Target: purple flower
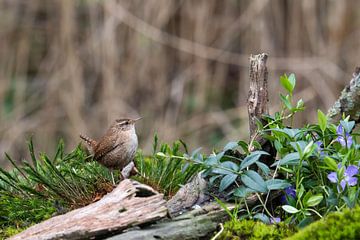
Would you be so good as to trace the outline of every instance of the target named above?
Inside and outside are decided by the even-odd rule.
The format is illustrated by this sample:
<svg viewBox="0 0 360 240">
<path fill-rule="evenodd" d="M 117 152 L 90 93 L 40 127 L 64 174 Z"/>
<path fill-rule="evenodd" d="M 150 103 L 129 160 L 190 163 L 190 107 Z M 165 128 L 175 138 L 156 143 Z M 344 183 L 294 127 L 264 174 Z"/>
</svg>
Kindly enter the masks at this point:
<svg viewBox="0 0 360 240">
<path fill-rule="evenodd" d="M 288 187 L 284 189 L 285 193 L 281 198 L 281 200 L 280 198 L 281 203 L 285 204 L 288 203 L 287 199 L 290 198 L 291 198 L 295 199 L 296 197 L 296 190 L 293 186 L 289 186 L 291 187 Z"/>
<path fill-rule="evenodd" d="M 339 126 L 337 128 L 337 135 L 338 133 L 337 141 L 344 147 L 350 148 L 353 142 L 352 137 L 349 133 L 345 132 L 342 125 L 340 123 Z"/>
<path fill-rule="evenodd" d="M 280 223 L 281 222 L 281 218 L 279 217 L 274 217 L 270 218 L 270 223 L 273 224 Z"/>
<path fill-rule="evenodd" d="M 333 172 L 329 173 L 327 177 L 332 183 L 337 183 L 341 185 L 342 191 L 345 190 L 346 185 L 353 186 L 355 186 L 357 183 L 358 178 L 353 176 L 356 175 L 357 175 L 359 171 L 358 167 L 354 165 L 351 165 L 346 168 L 345 169 L 343 176 L 341 176 L 341 180 L 340 183 L 336 172 Z M 341 163 L 338 164 L 338 169 L 340 169 L 342 167 Z M 340 193 L 340 190 L 338 186 L 338 190 Z"/>
<path fill-rule="evenodd" d="M 296 197 L 296 189 L 292 186 L 285 188 L 285 192 L 287 196 L 294 198 Z"/>
<path fill-rule="evenodd" d="M 318 151 L 320 154 L 320 156 L 324 156 L 325 152 L 324 154 L 323 146 L 323 142 L 319 141 L 316 141 L 315 143 L 317 146 Z"/>
</svg>

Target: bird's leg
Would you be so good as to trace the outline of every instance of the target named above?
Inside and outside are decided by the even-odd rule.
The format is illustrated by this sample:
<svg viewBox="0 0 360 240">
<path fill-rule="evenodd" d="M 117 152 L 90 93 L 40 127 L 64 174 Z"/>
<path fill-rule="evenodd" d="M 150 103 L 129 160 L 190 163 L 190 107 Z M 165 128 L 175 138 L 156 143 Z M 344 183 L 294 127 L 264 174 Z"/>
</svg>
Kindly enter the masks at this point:
<svg viewBox="0 0 360 240">
<path fill-rule="evenodd" d="M 114 178 L 113 169 L 110 170 L 113 186 L 114 184 L 115 186 L 115 182 Z"/>
<path fill-rule="evenodd" d="M 127 177 L 122 173 L 124 172 L 120 171 L 120 181 L 125 180 Z"/>
<path fill-rule="evenodd" d="M 121 173 L 122 179 L 126 179 L 135 174 L 133 174 L 133 173 L 135 166 L 134 162 L 131 162 L 127 165 L 126 165 L 120 173 Z"/>
</svg>

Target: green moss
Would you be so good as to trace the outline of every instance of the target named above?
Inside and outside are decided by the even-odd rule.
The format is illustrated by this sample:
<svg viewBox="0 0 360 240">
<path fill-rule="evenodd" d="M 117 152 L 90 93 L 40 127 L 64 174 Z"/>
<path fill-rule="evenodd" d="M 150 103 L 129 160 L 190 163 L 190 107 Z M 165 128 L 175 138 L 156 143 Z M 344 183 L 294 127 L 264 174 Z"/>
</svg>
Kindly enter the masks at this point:
<svg viewBox="0 0 360 240">
<path fill-rule="evenodd" d="M 258 240 L 262 239 L 271 240 L 283 239 L 293 234 L 295 231 L 294 229 L 289 227 L 283 223 L 271 225 L 268 225 L 261 222 L 249 220 L 240 220 L 236 221 L 229 221 L 224 224 L 224 230 L 218 239 L 229 240 Z"/>
<path fill-rule="evenodd" d="M 288 240 L 318 239 L 322 240 L 333 239 L 331 240 L 344 239 L 350 240 L 355 239 L 360 239 L 360 207 L 353 209 L 346 209 L 341 212 L 332 213 L 323 219 L 313 223 L 308 226 L 290 238 Z"/>
<path fill-rule="evenodd" d="M 57 210 L 53 202 L 54 201 L 41 199 L 35 197 L 33 198 L 28 198 L 13 196 L 1 195 L 2 193 L 0 191 L 0 227 L 4 227 L 15 226 L 25 227 L 42 221 L 51 217 Z"/>
<path fill-rule="evenodd" d="M 6 239 L 18 233 L 19 233 L 25 229 L 25 228 L 10 227 L 6 227 L 4 228 L 0 228 L 0 239 Z"/>
</svg>

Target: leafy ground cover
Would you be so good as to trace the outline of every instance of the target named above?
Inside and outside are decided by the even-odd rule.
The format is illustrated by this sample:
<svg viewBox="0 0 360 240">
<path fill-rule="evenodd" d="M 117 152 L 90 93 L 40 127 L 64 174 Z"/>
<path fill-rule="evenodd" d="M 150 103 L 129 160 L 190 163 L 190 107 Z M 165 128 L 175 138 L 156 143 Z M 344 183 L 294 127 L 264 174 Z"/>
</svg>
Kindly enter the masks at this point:
<svg viewBox="0 0 360 240">
<path fill-rule="evenodd" d="M 239 219 L 256 219 L 268 224 L 282 222 L 289 225 L 301 228 L 322 218 L 332 212 L 340 211 L 345 208 L 354 208 L 359 202 L 359 185 L 358 181 L 360 152 L 356 139 L 358 135 L 354 130 L 355 122 L 344 116 L 341 121 L 334 123 L 330 122 L 325 114 L 318 109 L 318 121 L 314 124 L 308 124 L 300 128 L 293 127 L 293 120 L 296 114 L 305 108 L 302 99 L 293 104 L 293 92 L 296 83 L 295 74 L 281 76 L 280 81 L 286 93 L 279 95 L 283 105 L 280 111 L 271 116 L 264 116 L 266 123 L 258 122 L 258 131 L 249 143 L 242 141 L 228 143 L 222 151 L 214 151 L 211 155 L 207 156 L 197 153 L 180 157 L 181 159 L 201 165 L 205 168 L 204 176 L 209 178 L 210 183 L 218 187 L 219 192 L 223 192 L 233 199 L 246 204 L 246 209 L 242 209 L 238 214 Z M 270 154 L 262 150 L 260 144 L 254 140 L 260 136 L 267 140 L 277 150 L 272 163 L 262 160 Z M 259 204 L 249 209 L 244 200 L 248 195 L 257 195 Z M 282 193 L 280 197 L 276 199 L 269 197 L 276 191 Z M 159 155 L 165 157 L 175 157 L 161 153 Z"/>
<path fill-rule="evenodd" d="M 228 199 L 245 205 L 245 209 L 238 209 L 234 212 L 227 211 L 231 218 L 220 235 L 227 239 L 232 235 L 237 236 L 251 229 L 272 239 L 291 235 L 296 229 L 300 229 L 323 218 L 331 213 L 353 208 L 359 204 L 359 194 L 360 190 L 358 181 L 360 152 L 354 122 L 344 115 L 341 121 L 334 123 L 329 121 L 326 115 L 319 110 L 317 123 L 295 128 L 292 123 L 295 116 L 304 109 L 303 100 L 293 102 L 293 93 L 296 83 L 295 74 L 281 76 L 280 81 L 286 93 L 280 95 L 282 108 L 272 116 L 264 116 L 265 122 L 258 122 L 258 129 L 254 137 L 249 142 L 241 141 L 228 142 L 222 150 L 214 150 L 210 155 L 202 154 L 200 149 L 189 152 L 185 143 L 178 141 L 171 146 L 167 144 L 159 144 L 155 135 L 153 153 L 148 156 L 139 151 L 135 160 L 140 173 L 136 179 L 153 187 L 169 198 L 197 172 L 202 171 L 203 175 L 216 190 Z M 31 159 L 17 165 L 10 156 L 5 155 L 15 169 L 9 172 L 0 168 L 0 225 L 5 236 L 55 215 L 86 205 L 99 199 L 113 188 L 109 171 L 96 162 L 79 146 L 68 154 L 64 154 L 64 143 L 60 141 L 55 155 L 51 158 L 44 153 L 35 154 L 33 143 L 29 140 L 29 150 Z M 264 151 L 256 140 L 260 136 L 270 143 L 276 154 Z M 251 195 L 257 196 L 258 204 L 250 208 L 244 199 Z M 252 239 L 256 234 L 244 239 Z"/>
</svg>

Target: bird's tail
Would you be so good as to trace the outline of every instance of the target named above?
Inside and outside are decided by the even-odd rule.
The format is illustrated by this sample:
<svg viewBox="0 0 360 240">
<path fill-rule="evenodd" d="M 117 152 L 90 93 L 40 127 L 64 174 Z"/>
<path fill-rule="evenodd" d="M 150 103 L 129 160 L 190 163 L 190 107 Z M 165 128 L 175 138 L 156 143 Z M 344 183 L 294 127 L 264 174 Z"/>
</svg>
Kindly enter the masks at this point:
<svg viewBox="0 0 360 240">
<path fill-rule="evenodd" d="M 94 149 L 97 143 L 96 141 L 84 135 L 80 134 L 80 138 L 86 142 L 91 149 L 91 150 Z"/>
</svg>

